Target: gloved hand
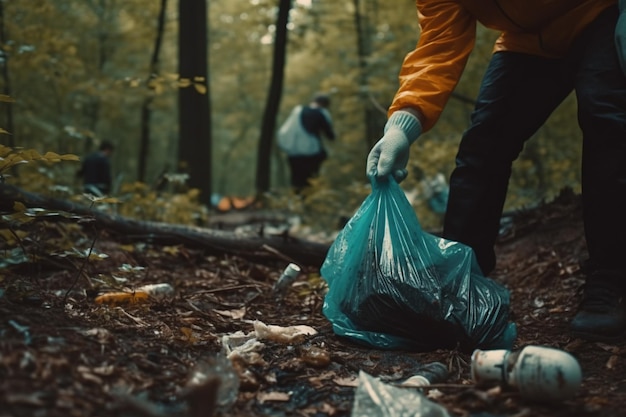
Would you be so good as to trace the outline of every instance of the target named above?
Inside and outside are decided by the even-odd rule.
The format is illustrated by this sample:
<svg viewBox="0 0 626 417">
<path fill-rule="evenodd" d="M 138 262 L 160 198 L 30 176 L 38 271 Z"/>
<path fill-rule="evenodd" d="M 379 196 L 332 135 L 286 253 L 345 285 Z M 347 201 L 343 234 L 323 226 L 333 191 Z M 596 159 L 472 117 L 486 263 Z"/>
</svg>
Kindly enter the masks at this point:
<svg viewBox="0 0 626 417">
<path fill-rule="evenodd" d="M 626 0 L 619 0 L 619 6 L 620 14 L 615 30 L 615 42 L 618 56 L 621 67 L 624 74 L 626 77 Z"/>
<path fill-rule="evenodd" d="M 408 173 L 406 169 L 409 157 L 409 146 L 418 138 L 422 131 L 421 123 L 418 118 L 409 112 L 400 110 L 393 113 L 386 123 L 383 136 L 374 146 L 369 153 L 367 160 L 367 168 L 366 172 L 368 177 L 374 176 L 378 179 L 383 179 L 391 174 L 399 182 L 405 179 Z"/>
</svg>

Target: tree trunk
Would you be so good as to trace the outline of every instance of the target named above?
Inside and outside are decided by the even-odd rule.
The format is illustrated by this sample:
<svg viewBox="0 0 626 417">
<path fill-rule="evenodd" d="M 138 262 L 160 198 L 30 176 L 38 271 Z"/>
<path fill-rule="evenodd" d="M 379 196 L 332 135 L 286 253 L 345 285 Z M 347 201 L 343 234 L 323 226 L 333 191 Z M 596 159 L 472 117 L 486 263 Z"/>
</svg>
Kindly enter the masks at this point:
<svg viewBox="0 0 626 417">
<path fill-rule="evenodd" d="M 154 94 L 155 86 L 151 83 L 155 79 L 159 72 L 158 63 L 159 65 L 159 57 L 165 24 L 165 16 L 167 5 L 167 0 L 161 0 L 160 12 L 159 12 L 156 36 L 153 53 L 151 59 L 149 69 L 150 73 L 147 79 L 148 96 L 144 100 L 141 110 L 141 132 L 140 145 L 138 159 L 138 181 L 145 183 L 146 167 L 149 154 L 150 142 L 150 132 L 151 104 L 154 99 Z"/>
<path fill-rule="evenodd" d="M 371 54 L 370 30 L 367 17 L 367 13 L 362 13 L 362 2 L 359 0 L 353 0 L 354 10 L 354 16 L 357 45 L 359 72 L 359 91 L 362 96 L 361 102 L 364 103 L 364 123 L 365 129 L 364 136 L 368 152 L 371 148 L 382 135 L 386 119 L 386 113 L 381 111 L 373 105 L 376 101 L 373 98 L 369 89 L 369 82 L 367 62 Z"/>
<path fill-rule="evenodd" d="M 210 203 L 212 184 L 211 125 L 208 74 L 207 5 L 206 0 L 179 0 L 179 72 L 182 85 L 179 91 L 179 133 L 179 171 L 189 174 L 188 186 L 200 190 L 199 201 L 209 207 Z M 192 83 L 185 87 L 185 82 Z"/>
<path fill-rule="evenodd" d="M 274 46 L 272 76 L 262 124 L 257 157 L 256 190 L 258 195 L 268 191 L 270 186 L 271 167 L 270 163 L 271 157 L 271 152 L 275 129 L 276 119 L 281 99 L 284 75 L 285 60 L 287 41 L 287 25 L 292 4 L 292 0 L 279 0 L 279 7 L 276 26 L 276 36 Z"/>
<path fill-rule="evenodd" d="M 4 48 L 6 44 L 5 18 L 4 13 L 4 2 L 0 0 L 0 53 L 2 60 L 1 67 L 2 65 L 3 94 L 10 96 L 11 94 L 11 88 L 8 64 L 9 58 L 7 53 Z M 8 139 L 8 146 L 13 148 L 15 145 L 15 135 L 12 108 L 10 104 L 6 106 L 6 126 L 0 126 L 9 132 Z"/>
</svg>

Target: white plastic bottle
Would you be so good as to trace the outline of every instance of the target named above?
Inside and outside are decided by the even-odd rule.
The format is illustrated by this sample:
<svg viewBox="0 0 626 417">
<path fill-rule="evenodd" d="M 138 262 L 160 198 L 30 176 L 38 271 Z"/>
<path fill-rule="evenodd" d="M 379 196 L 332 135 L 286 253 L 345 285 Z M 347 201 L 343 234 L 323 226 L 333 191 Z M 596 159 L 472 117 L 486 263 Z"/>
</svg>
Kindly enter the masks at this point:
<svg viewBox="0 0 626 417">
<path fill-rule="evenodd" d="M 534 346 L 527 346 L 519 351 L 497 350 L 475 350 L 472 355 L 471 371 L 472 379 L 477 382 L 498 382 L 517 389 L 524 399 L 541 402 L 560 401 L 571 399 L 575 396 L 582 382 L 582 372 L 578 361 L 570 354 L 564 351 L 548 347 Z"/>
<path fill-rule="evenodd" d="M 170 284 L 166 283 L 161 283 L 157 284 L 151 284 L 145 285 L 135 289 L 136 292 L 144 292 L 153 298 L 158 299 L 163 299 L 170 298 L 174 296 L 174 288 Z"/>
<path fill-rule="evenodd" d="M 275 284 L 273 288 L 274 293 L 281 295 L 285 293 L 288 286 L 297 278 L 301 271 L 301 268 L 297 265 L 291 262 L 285 269 Z"/>
</svg>

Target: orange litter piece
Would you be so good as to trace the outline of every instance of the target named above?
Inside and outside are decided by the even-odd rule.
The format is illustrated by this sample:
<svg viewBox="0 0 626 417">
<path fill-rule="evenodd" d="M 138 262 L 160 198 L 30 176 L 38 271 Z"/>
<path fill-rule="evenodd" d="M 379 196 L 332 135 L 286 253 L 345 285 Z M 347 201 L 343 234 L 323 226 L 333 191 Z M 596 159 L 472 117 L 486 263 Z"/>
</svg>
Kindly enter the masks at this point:
<svg viewBox="0 0 626 417">
<path fill-rule="evenodd" d="M 147 302 L 149 298 L 149 294 L 145 292 L 137 291 L 135 292 L 113 292 L 102 294 L 95 298 L 95 302 L 99 304 L 115 305 L 126 304 L 133 304 Z"/>
</svg>

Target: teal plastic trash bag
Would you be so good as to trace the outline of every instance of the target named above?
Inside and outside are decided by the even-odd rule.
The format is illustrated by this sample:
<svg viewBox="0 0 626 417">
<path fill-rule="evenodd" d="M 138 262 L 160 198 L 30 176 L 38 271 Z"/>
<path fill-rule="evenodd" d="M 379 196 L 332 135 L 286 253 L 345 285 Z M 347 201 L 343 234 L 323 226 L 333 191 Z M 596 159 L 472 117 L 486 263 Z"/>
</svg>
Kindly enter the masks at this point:
<svg viewBox="0 0 626 417">
<path fill-rule="evenodd" d="M 423 231 L 413 209 L 401 188 L 392 178 L 387 181 L 372 181 L 372 191 L 332 244 L 321 269 L 321 275 L 327 281 L 329 289 L 324 301 L 323 313 L 332 324 L 335 333 L 359 343 L 378 348 L 392 349 L 431 350 L 442 348 L 457 348 L 461 350 L 511 348 L 516 335 L 515 325 L 509 321 L 510 298 L 508 290 L 482 274 L 471 248 L 463 244 L 438 237 Z"/>
</svg>

